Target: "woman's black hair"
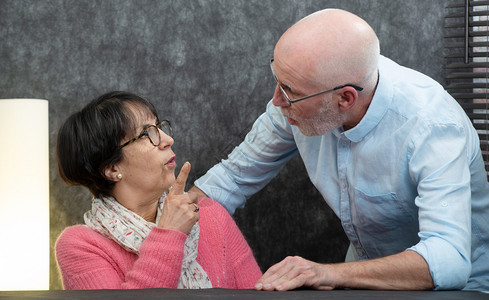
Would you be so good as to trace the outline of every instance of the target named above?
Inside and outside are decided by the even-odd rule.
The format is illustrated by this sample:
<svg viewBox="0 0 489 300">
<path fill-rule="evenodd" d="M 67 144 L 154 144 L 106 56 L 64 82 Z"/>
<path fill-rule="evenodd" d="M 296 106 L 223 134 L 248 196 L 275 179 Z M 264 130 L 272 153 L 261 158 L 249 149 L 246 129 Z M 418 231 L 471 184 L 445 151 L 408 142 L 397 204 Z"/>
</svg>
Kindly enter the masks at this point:
<svg viewBox="0 0 489 300">
<path fill-rule="evenodd" d="M 73 114 L 67 119 L 58 132 L 56 152 L 59 172 L 63 180 L 69 184 L 86 186 L 95 197 L 110 196 L 115 183 L 107 178 L 104 173 L 106 168 L 121 161 L 124 155 L 120 146 L 124 138 L 137 135 L 138 116 L 154 116 L 158 123 L 158 116 L 155 108 L 150 102 L 139 96 L 128 92 L 114 91 L 105 94 L 93 100 L 80 111 Z"/>
</svg>

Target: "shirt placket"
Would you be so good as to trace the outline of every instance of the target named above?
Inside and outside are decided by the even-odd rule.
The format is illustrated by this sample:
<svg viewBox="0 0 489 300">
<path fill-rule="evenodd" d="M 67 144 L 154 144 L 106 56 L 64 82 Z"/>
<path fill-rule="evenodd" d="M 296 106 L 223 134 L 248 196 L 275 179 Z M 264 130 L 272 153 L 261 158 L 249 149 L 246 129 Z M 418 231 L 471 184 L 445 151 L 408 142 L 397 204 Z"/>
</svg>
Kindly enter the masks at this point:
<svg viewBox="0 0 489 300">
<path fill-rule="evenodd" d="M 349 163 L 351 148 L 351 141 L 342 134 L 340 135 L 337 146 L 338 177 L 340 186 L 340 220 L 345 233 L 354 247 L 359 258 L 364 259 L 366 258 L 357 233 L 353 225 L 351 210 L 348 179 L 347 174 Z"/>
</svg>

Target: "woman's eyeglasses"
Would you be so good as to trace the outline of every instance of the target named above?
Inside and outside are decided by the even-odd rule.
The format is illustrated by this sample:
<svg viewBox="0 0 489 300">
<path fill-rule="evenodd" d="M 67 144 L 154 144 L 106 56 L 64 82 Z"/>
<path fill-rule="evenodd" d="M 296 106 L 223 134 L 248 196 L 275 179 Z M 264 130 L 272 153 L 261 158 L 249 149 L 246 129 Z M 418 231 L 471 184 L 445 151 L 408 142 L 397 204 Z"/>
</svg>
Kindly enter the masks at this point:
<svg viewBox="0 0 489 300">
<path fill-rule="evenodd" d="M 139 139 L 143 137 L 147 136 L 152 144 L 156 147 L 160 145 L 161 141 L 161 139 L 160 130 L 161 130 L 167 135 L 173 138 L 173 133 L 170 121 L 166 120 L 162 120 L 162 121 L 154 125 L 151 125 L 146 128 L 139 136 L 135 137 L 121 145 L 120 148 L 122 148 Z"/>
</svg>

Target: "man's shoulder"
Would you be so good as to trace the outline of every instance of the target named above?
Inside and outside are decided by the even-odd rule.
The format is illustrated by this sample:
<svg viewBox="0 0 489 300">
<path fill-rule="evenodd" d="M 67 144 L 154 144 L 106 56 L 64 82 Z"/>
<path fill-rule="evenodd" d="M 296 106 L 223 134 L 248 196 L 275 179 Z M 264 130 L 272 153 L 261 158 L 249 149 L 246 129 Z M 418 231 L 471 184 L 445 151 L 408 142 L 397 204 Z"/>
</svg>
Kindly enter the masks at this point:
<svg viewBox="0 0 489 300">
<path fill-rule="evenodd" d="M 395 61 L 391 59 L 384 56 L 380 56 L 379 61 L 379 72 L 382 78 L 388 78 L 391 83 L 396 86 L 412 86 L 418 88 L 434 88 L 444 90 L 440 83 L 439 83 L 434 79 L 427 75 L 417 70 L 407 66 L 402 65 Z"/>
<path fill-rule="evenodd" d="M 401 115 L 407 120 L 414 118 L 419 119 L 420 122 L 430 124 L 461 124 L 465 123 L 465 115 L 456 101 L 452 96 L 448 94 L 442 85 L 432 78 L 416 70 L 402 66 L 388 58 L 382 56 L 379 62 L 380 81 L 382 80 L 380 92 L 379 97 L 392 97 L 392 101 L 389 106 L 389 110 Z"/>
</svg>

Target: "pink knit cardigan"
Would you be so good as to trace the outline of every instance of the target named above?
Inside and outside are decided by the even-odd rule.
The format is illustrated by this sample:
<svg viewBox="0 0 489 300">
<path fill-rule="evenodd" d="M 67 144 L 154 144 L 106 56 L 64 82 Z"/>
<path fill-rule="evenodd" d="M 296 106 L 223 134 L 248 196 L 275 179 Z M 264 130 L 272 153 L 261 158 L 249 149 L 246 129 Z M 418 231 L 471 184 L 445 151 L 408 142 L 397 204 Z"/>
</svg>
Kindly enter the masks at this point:
<svg viewBox="0 0 489 300">
<path fill-rule="evenodd" d="M 154 227 L 141 246 L 139 256 L 124 249 L 114 241 L 83 225 L 76 225 L 65 229 L 56 242 L 56 256 L 65 289 L 129 289 L 152 288 L 177 288 L 182 264 L 184 243 L 186 239 L 186 235 L 178 231 Z M 208 275 L 214 288 L 252 288 L 262 274 L 245 239 L 228 213 L 223 207 L 213 200 L 207 198 L 200 200 L 200 234 L 197 260 Z"/>
</svg>

